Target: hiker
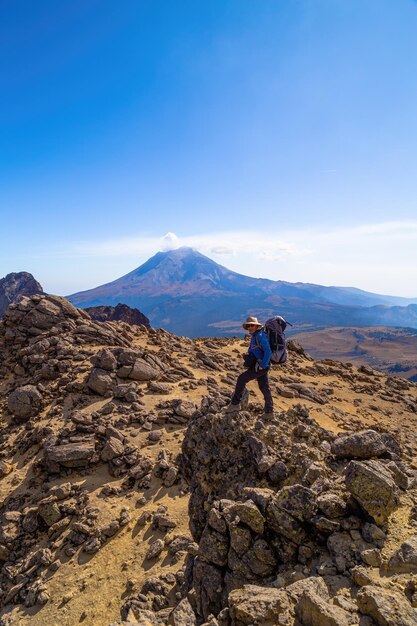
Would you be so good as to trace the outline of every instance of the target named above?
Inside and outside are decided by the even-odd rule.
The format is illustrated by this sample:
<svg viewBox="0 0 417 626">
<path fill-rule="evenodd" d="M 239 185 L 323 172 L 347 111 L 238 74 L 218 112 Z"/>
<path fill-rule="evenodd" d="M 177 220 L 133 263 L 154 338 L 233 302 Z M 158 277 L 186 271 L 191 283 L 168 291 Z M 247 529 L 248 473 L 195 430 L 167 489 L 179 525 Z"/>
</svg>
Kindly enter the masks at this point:
<svg viewBox="0 0 417 626">
<path fill-rule="evenodd" d="M 270 419 L 274 418 L 273 407 L 273 401 L 270 389 L 268 374 L 270 363 L 272 353 L 267 333 L 262 329 L 263 325 L 258 321 L 256 317 L 248 317 L 241 326 L 251 334 L 250 345 L 248 351 L 244 356 L 244 363 L 247 368 L 237 379 L 235 390 L 230 403 L 226 410 L 227 413 L 234 413 L 239 411 L 241 402 L 245 403 L 249 395 L 245 385 L 250 381 L 256 379 L 260 390 L 263 395 L 265 404 L 263 418 Z"/>
</svg>

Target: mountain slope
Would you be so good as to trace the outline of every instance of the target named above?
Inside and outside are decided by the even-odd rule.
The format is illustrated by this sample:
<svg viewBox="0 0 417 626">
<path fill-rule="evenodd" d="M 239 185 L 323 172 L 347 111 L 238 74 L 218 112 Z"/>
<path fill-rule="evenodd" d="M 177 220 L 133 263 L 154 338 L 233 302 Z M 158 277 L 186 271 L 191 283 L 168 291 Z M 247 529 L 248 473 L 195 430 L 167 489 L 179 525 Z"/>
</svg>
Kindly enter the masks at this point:
<svg viewBox="0 0 417 626">
<path fill-rule="evenodd" d="M 417 325 L 417 304 L 409 304 L 417 301 L 373 294 L 350 288 L 326 287 L 312 284 L 294 283 L 249 277 L 231 271 L 190 248 L 181 248 L 173 251 L 158 253 L 141 266 L 121 278 L 93 289 L 71 295 L 67 298 L 77 306 L 84 307 L 103 305 L 115 305 L 120 302 L 141 310 L 149 317 L 153 326 L 161 326 L 178 334 L 184 334 L 188 336 L 230 334 L 236 333 L 240 328 L 242 318 L 253 313 L 263 319 L 278 313 L 285 315 L 301 329 L 316 329 L 332 326 L 384 324 L 388 325 L 411 326 Z M 399 301 L 407 306 L 391 306 Z M 387 316 L 391 321 L 384 321 Z"/>
</svg>

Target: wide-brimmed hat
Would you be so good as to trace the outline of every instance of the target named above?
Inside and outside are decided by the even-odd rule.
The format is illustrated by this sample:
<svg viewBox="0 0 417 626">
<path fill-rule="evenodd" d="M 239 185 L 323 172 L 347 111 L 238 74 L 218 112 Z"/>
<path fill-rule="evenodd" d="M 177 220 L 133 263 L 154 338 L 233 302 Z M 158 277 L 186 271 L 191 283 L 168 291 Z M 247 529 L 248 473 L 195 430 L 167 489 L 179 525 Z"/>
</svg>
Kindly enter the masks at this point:
<svg viewBox="0 0 417 626">
<path fill-rule="evenodd" d="M 247 330 L 249 325 L 255 325 L 259 327 L 261 327 L 264 325 L 260 323 L 256 317 L 247 317 L 246 322 L 245 321 L 242 325 L 245 330 Z"/>
</svg>

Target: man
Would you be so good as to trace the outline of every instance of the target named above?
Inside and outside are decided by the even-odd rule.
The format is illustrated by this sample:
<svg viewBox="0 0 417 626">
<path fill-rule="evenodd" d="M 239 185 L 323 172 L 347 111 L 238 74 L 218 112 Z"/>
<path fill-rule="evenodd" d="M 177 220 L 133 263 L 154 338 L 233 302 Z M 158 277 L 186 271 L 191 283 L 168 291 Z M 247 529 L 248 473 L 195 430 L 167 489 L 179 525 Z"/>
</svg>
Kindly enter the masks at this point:
<svg viewBox="0 0 417 626">
<path fill-rule="evenodd" d="M 267 333 L 262 330 L 262 324 L 258 322 L 257 317 L 248 317 L 242 325 L 251 335 L 249 350 L 244 359 L 248 369 L 239 375 L 236 384 L 235 390 L 230 403 L 226 410 L 227 413 L 234 413 L 239 411 L 241 401 L 247 400 L 248 394 L 246 388 L 246 384 L 250 381 L 256 379 L 260 390 L 263 395 L 265 404 L 263 418 L 270 419 L 274 418 L 273 407 L 273 401 L 269 384 L 268 373 L 272 354 Z"/>
</svg>

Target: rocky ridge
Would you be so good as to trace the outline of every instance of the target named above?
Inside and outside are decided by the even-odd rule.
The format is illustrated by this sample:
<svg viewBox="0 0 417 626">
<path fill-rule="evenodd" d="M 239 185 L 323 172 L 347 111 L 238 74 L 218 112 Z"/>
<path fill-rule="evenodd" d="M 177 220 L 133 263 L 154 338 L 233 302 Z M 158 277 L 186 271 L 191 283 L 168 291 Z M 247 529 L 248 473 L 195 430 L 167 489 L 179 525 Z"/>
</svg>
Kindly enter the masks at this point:
<svg viewBox="0 0 417 626">
<path fill-rule="evenodd" d="M 189 339 L 159 330 L 117 322 L 96 323 L 61 297 L 36 295 L 11 306 L 0 324 L 0 439 L 0 624 L 87 624 L 107 626 L 112 620 L 143 624 L 208 624 L 226 626 L 246 624 L 361 624 L 415 624 L 417 600 L 416 538 L 417 534 L 416 461 L 417 387 L 413 383 L 334 361 L 315 362 L 295 345 L 291 345 L 289 365 L 273 371 L 271 378 L 278 415 L 272 423 L 261 422 L 262 406 L 252 387 L 248 405 L 234 419 L 224 413 L 246 345 L 243 339 Z"/>
<path fill-rule="evenodd" d="M 15 303 L 23 296 L 30 296 L 34 294 L 38 294 L 43 293 L 43 288 L 34 278 L 29 272 L 18 272 L 16 273 L 10 273 L 0 280 L 0 319 L 11 303 Z"/>
</svg>

